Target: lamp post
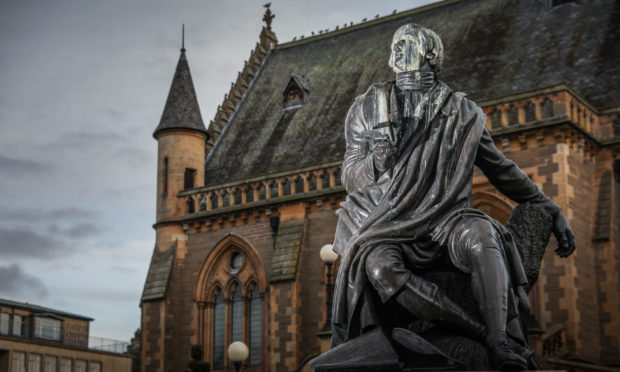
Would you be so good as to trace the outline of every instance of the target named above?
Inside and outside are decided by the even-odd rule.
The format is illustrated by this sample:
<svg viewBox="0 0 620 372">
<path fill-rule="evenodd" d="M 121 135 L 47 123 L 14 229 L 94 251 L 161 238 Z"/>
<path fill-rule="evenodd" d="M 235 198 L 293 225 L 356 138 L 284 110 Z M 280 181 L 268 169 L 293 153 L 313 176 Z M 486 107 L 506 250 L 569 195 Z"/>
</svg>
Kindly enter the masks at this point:
<svg viewBox="0 0 620 372">
<path fill-rule="evenodd" d="M 249 353 L 248 348 L 242 341 L 237 341 L 230 344 L 227 351 L 230 361 L 232 361 L 236 372 L 239 372 L 243 361 L 247 358 Z"/>
<path fill-rule="evenodd" d="M 333 244 L 327 244 L 322 247 L 320 251 L 320 258 L 327 266 L 326 298 L 326 306 L 327 314 L 326 321 L 321 331 L 331 331 L 332 309 L 332 284 L 331 280 L 332 276 L 332 264 L 338 259 L 338 254 L 333 251 Z"/>
</svg>

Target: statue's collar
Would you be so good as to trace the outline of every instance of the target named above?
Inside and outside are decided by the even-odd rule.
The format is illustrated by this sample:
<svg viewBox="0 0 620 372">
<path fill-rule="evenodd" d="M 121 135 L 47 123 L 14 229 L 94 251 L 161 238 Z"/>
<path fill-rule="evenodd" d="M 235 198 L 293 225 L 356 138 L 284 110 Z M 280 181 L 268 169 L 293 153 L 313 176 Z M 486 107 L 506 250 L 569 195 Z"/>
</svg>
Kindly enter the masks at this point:
<svg viewBox="0 0 620 372">
<path fill-rule="evenodd" d="M 425 92 L 417 106 L 415 116 L 426 121 L 432 120 L 442 108 L 453 91 L 441 81 L 435 81 L 432 87 Z M 397 87 L 396 82 L 392 81 L 384 85 L 375 92 L 376 99 L 375 106 L 377 113 L 387 113 L 390 121 L 400 126 L 401 120 L 399 113 L 397 95 L 396 91 Z M 376 122 L 382 122 L 381 120 Z"/>
<path fill-rule="evenodd" d="M 425 91 L 431 88 L 434 84 L 436 80 L 436 76 L 435 72 L 429 71 L 431 72 L 412 71 L 408 72 L 400 73 L 396 75 L 396 85 L 400 90 L 404 90 Z"/>
</svg>

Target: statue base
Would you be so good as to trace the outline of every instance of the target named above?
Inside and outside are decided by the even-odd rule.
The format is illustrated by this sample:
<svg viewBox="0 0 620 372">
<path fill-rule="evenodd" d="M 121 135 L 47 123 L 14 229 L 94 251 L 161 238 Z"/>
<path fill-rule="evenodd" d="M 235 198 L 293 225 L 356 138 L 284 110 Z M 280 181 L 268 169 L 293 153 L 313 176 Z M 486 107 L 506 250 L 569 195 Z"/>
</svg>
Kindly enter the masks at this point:
<svg viewBox="0 0 620 372">
<path fill-rule="evenodd" d="M 467 366 L 447 355 L 441 350 L 411 331 L 401 328 L 394 328 L 391 332 L 391 337 L 387 337 L 383 329 L 377 328 L 328 351 L 312 360 L 310 366 L 313 372 L 378 371 L 407 371 L 430 370 L 464 370 Z M 480 344 L 478 352 L 482 352 L 486 359 L 486 352 Z M 407 355 L 405 360 L 398 356 Z M 455 349 L 462 350 L 462 346 Z M 470 349 L 468 354 L 472 354 Z"/>
</svg>

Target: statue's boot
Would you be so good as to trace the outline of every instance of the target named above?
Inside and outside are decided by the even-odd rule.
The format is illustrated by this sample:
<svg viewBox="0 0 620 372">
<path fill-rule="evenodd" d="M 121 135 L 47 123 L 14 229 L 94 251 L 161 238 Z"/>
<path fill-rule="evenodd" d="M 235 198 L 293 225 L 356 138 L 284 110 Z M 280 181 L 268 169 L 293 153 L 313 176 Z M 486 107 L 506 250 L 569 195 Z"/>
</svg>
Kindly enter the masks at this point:
<svg viewBox="0 0 620 372">
<path fill-rule="evenodd" d="M 489 360 L 491 368 L 502 370 L 520 370 L 527 369 L 528 365 L 527 360 L 521 356 L 508 339 L 506 331 L 509 278 L 503 256 L 499 249 L 493 245 L 485 247 L 477 247 L 471 257 L 472 267 L 472 285 L 473 293 L 478 302 L 481 314 L 486 324 L 487 333 L 485 343 L 489 351 Z"/>
<path fill-rule="evenodd" d="M 435 284 L 415 275 L 411 276 L 396 297 L 397 302 L 417 318 L 426 320 L 442 322 L 457 327 L 468 335 L 482 342 L 485 340 L 485 333 L 484 326 L 458 305 L 448 298 Z"/>
<path fill-rule="evenodd" d="M 528 369 L 528 363 L 526 359 L 514 352 L 513 344 L 508 339 L 508 337 L 505 332 L 499 331 L 487 336 L 487 347 L 489 351 L 489 361 L 491 368 L 502 370 L 524 370 Z"/>
</svg>

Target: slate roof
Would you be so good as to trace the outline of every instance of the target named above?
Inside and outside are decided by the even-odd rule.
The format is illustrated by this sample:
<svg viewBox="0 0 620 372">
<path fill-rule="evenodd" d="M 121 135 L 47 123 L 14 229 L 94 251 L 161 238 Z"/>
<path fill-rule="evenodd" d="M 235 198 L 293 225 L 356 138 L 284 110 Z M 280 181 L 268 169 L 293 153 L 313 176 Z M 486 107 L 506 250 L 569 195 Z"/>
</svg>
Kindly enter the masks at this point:
<svg viewBox="0 0 620 372">
<path fill-rule="evenodd" d="M 572 2 L 551 8 L 551 1 L 468 0 L 442 2 L 299 41 L 281 44 L 271 51 L 208 157 L 205 167 L 205 186 L 213 185 L 336 161 L 343 159 L 345 147 L 343 128 L 347 111 L 356 96 L 362 94 L 374 82 L 392 79 L 394 75 L 387 65 L 392 35 L 399 26 L 412 22 L 431 28 L 442 37 L 446 49 L 440 79 L 457 91 L 466 92 L 470 98 L 479 101 L 514 95 L 518 93 L 565 84 L 597 109 L 620 107 L 620 26 L 620 1 L 600 0 Z M 289 81 L 291 73 L 306 77 L 313 87 L 301 109 L 290 111 L 282 110 L 282 91 Z"/>
<path fill-rule="evenodd" d="M 189 129 L 207 133 L 201 116 L 195 91 L 188 63 L 185 53 L 185 49 L 182 49 L 162 116 L 159 124 L 153 134 L 154 137 L 163 130 L 168 129 Z"/>
<path fill-rule="evenodd" d="M 165 297 L 176 250 L 176 241 L 170 249 L 161 253 L 155 246 L 142 295 L 141 301 L 146 301 L 160 299 Z"/>
<path fill-rule="evenodd" d="M 0 306 L 3 306 L 20 309 L 27 310 L 34 314 L 51 314 L 64 317 L 68 317 L 78 319 L 89 321 L 95 320 L 92 318 L 63 311 L 54 309 L 32 304 L 4 299 L 0 298 Z"/>
</svg>

